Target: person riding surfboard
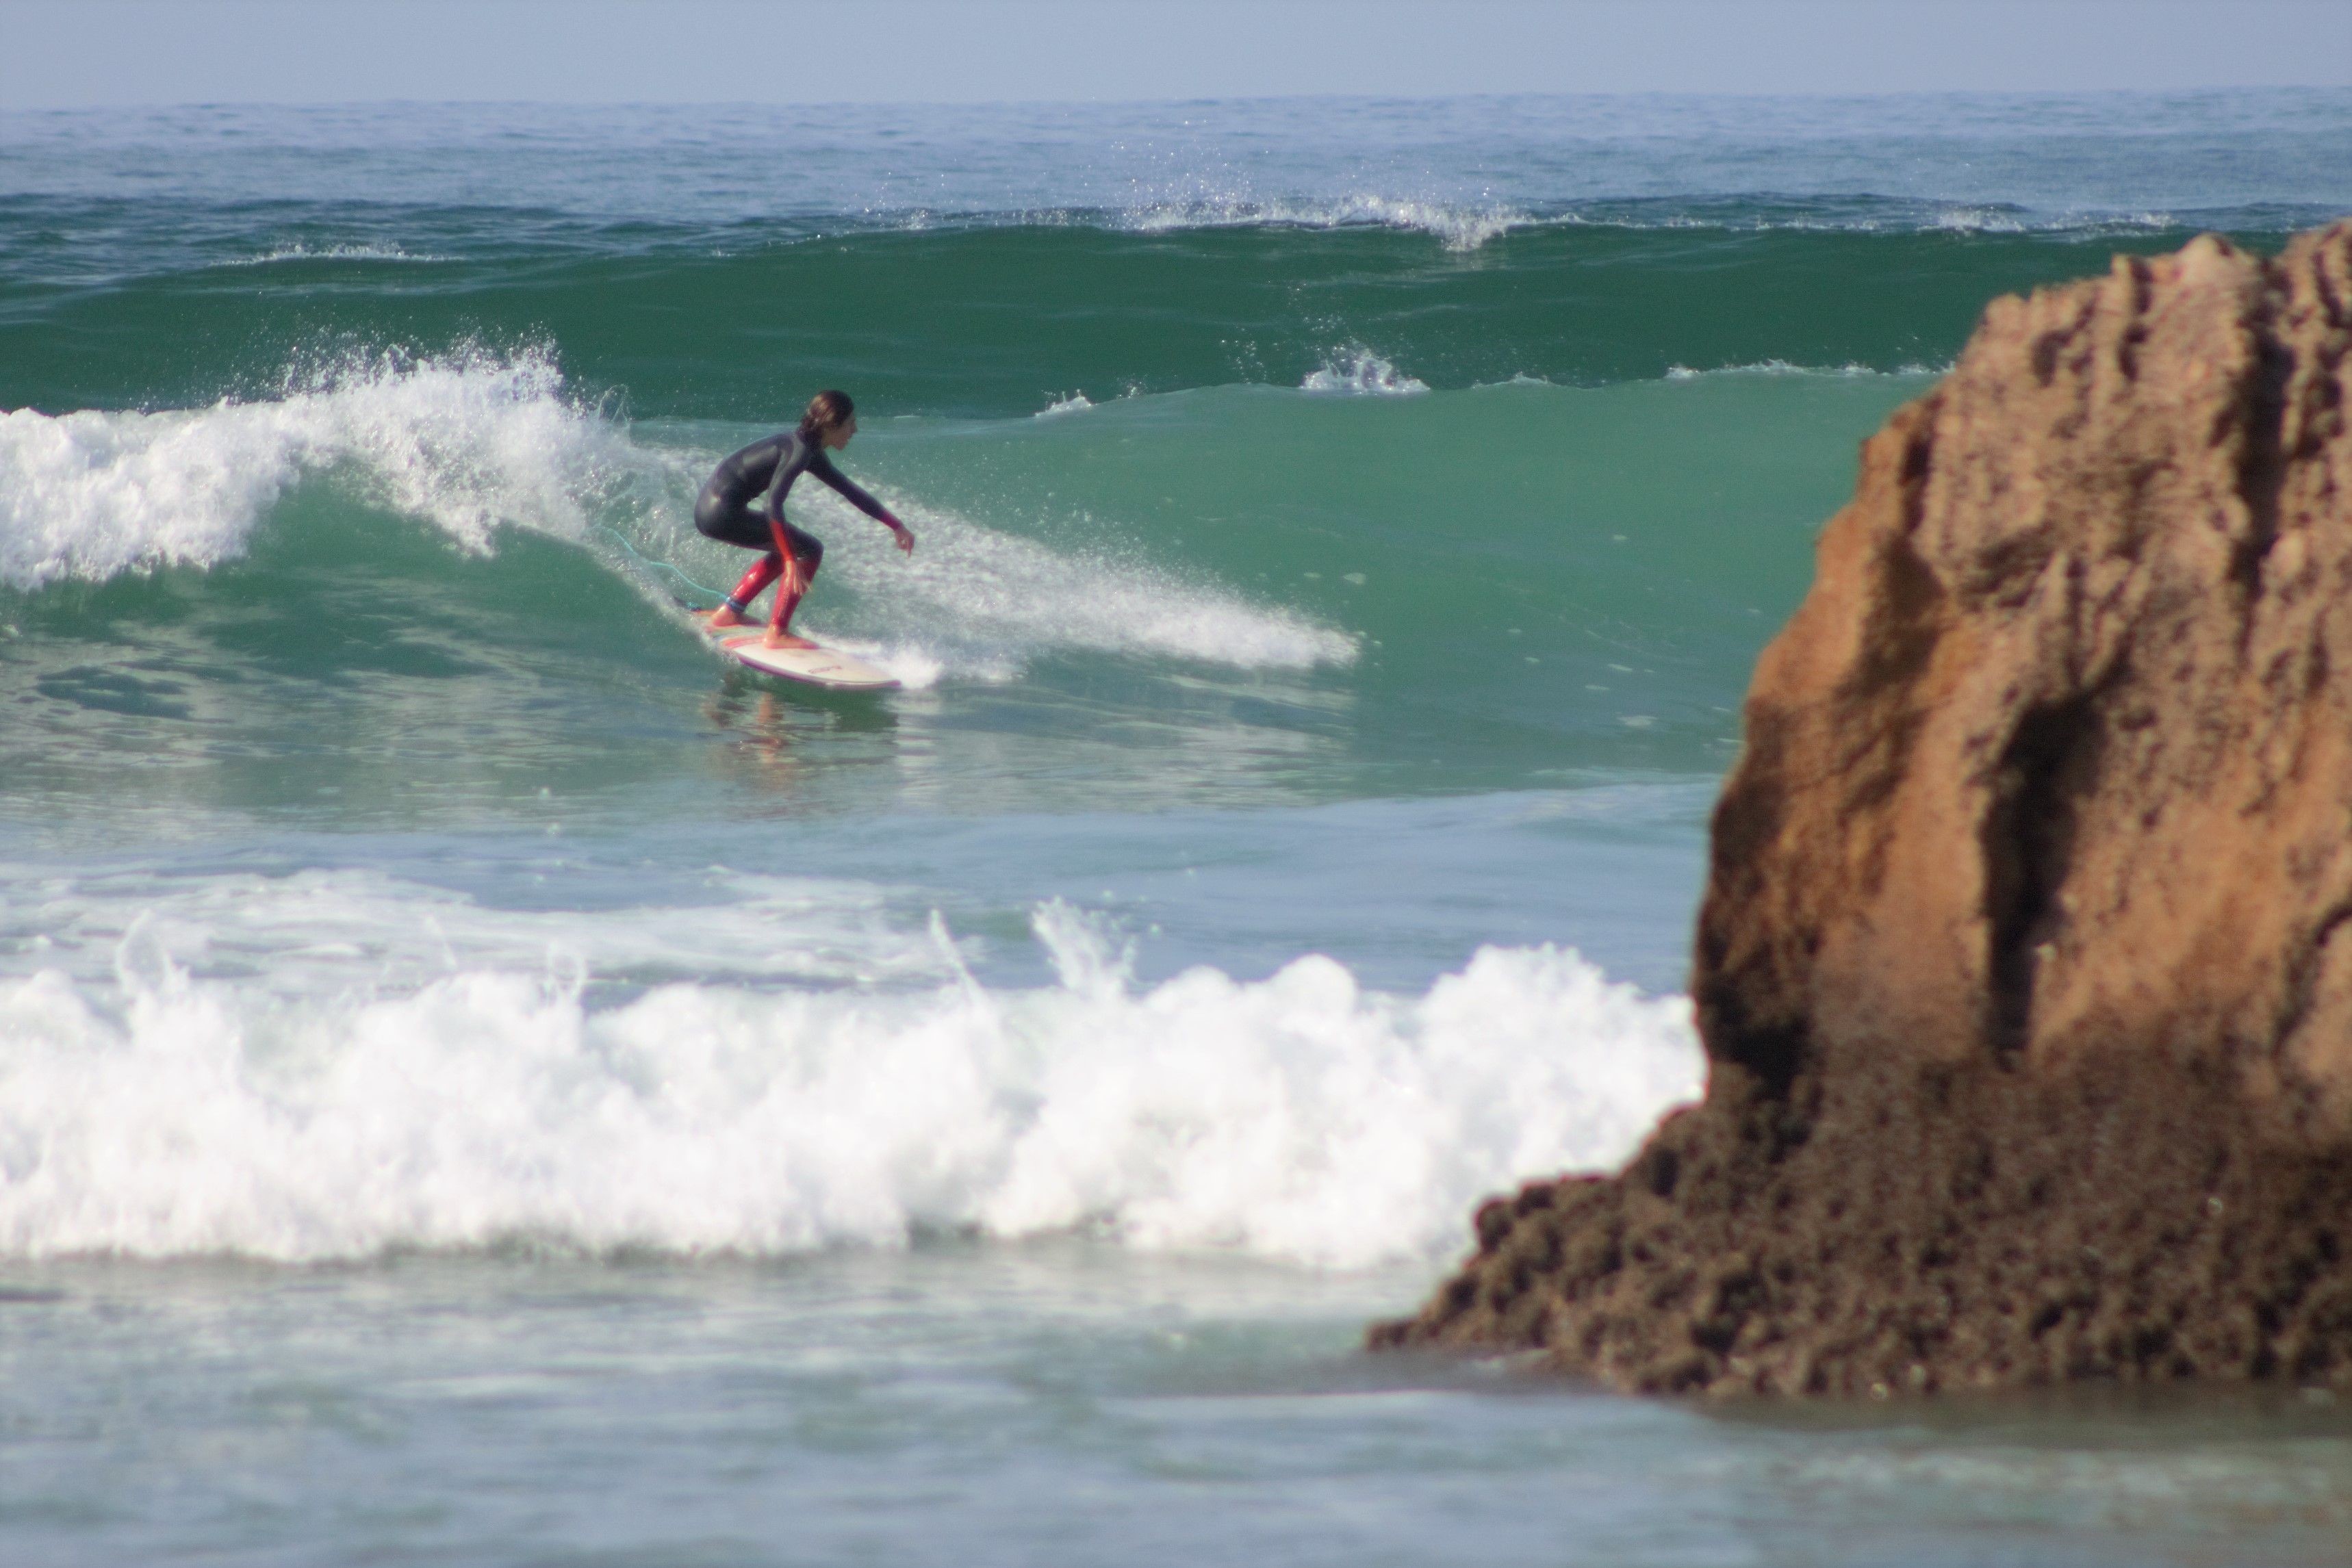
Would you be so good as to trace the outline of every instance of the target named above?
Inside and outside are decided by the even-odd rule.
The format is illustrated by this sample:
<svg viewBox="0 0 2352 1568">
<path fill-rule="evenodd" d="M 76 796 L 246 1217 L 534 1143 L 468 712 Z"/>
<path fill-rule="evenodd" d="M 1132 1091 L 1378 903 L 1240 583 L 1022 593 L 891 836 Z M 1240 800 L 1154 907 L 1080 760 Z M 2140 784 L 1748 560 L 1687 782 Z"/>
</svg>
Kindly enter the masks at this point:
<svg viewBox="0 0 2352 1568">
<path fill-rule="evenodd" d="M 784 520 L 783 502 L 793 483 L 803 474 L 814 476 L 866 514 L 891 528 L 898 549 L 911 555 L 915 535 L 877 499 L 841 473 L 827 454 L 845 449 L 857 430 L 854 403 L 846 392 L 829 389 L 814 396 L 797 427 L 740 449 L 721 462 L 701 491 L 695 507 L 695 525 L 704 536 L 735 546 L 766 552 L 743 576 L 707 622 L 713 629 L 751 624 L 744 617 L 749 605 L 773 580 L 779 585 L 763 647 L 811 649 L 816 644 L 790 632 L 790 622 L 824 554 L 821 540 Z"/>
</svg>

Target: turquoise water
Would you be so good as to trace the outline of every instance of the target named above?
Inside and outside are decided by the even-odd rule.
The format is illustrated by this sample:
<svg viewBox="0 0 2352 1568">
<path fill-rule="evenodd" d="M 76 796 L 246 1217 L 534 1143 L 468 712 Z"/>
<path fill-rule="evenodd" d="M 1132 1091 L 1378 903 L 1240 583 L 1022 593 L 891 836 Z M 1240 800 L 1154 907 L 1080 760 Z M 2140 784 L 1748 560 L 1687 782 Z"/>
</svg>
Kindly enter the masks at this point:
<svg viewBox="0 0 2352 1568">
<path fill-rule="evenodd" d="M 2325 92 L 2061 99 L 1370 101 L 849 111 L 385 108 L 0 116 L 0 1530 L 32 1562 L 2326 1562 L 2341 1555 L 2352 1430 L 2317 1404 L 2118 1400 L 1887 1411 L 1710 1413 L 1354 1351 L 1364 1321 L 1410 1309 L 1463 1247 L 1475 1201 L 1526 1176 L 1611 1166 L 1704 1080 L 1681 989 L 1709 807 L 1753 658 L 1805 591 L 1812 535 L 1850 490 L 1857 443 L 1952 360 L 1984 300 L 2220 229 L 2259 249 L 2352 204 L 2352 97 Z M 691 498 L 714 463 L 833 383 L 858 395 L 864 429 L 841 461 L 916 528 L 913 559 L 825 493 L 793 504 L 830 548 L 802 624 L 901 675 L 884 698 L 811 695 L 722 666 L 686 622 L 747 559 L 692 532 Z"/>
</svg>

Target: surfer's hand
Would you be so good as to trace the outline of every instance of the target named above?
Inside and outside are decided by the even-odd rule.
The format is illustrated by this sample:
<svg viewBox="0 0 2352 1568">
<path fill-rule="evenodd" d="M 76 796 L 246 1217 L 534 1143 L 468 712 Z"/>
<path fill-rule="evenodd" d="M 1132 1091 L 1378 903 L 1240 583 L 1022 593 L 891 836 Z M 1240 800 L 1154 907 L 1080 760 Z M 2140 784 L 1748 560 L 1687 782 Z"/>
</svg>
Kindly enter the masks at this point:
<svg viewBox="0 0 2352 1568">
<path fill-rule="evenodd" d="M 915 542 L 915 535 L 902 524 L 897 524 L 895 531 L 895 541 L 898 549 L 904 553 L 911 555 Z"/>
</svg>

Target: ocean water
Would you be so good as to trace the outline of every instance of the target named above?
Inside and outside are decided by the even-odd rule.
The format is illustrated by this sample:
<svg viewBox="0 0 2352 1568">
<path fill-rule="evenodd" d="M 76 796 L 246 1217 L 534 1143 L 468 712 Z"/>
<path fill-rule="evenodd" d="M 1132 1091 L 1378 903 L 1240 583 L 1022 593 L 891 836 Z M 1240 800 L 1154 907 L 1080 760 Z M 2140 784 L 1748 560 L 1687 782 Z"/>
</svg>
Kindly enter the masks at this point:
<svg viewBox="0 0 2352 1568">
<path fill-rule="evenodd" d="M 2352 93 L 2312 91 L 2062 99 L 1312 100 L 1147 106 L 686 110 L 416 106 L 0 115 L 0 1556 L 12 1563 L 2336 1563 L 2352 1542 L 2352 1418 L 2300 1390 L 1791 1409 L 1629 1401 L 1515 1367 L 1362 1354 L 1364 1322 L 1411 1310 L 1465 1248 L 1475 1203 L 1528 1176 L 1611 1168 L 1706 1079 L 1682 987 L 1710 808 L 1753 657 L 1804 592 L 1813 534 L 1851 489 L 1856 444 L 1952 361 L 1984 301 L 2218 230 L 2257 250 L 2352 207 Z M 713 464 L 833 384 L 857 395 L 864 429 L 841 461 L 917 530 L 913 558 L 821 489 L 792 506 L 830 548 L 801 624 L 900 675 L 884 697 L 816 695 L 725 667 L 688 626 L 749 559 L 693 532 L 691 499 Z"/>
</svg>

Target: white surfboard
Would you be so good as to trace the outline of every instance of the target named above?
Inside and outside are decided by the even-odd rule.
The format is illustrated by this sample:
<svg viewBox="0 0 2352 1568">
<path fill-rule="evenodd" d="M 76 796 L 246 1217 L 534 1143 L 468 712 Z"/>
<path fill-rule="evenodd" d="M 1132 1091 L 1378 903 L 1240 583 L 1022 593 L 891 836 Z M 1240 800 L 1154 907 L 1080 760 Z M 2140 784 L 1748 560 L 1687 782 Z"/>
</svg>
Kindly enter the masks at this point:
<svg viewBox="0 0 2352 1568">
<path fill-rule="evenodd" d="M 768 648 L 761 645 L 764 630 L 757 626 L 712 629 L 707 625 L 707 612 L 696 614 L 705 634 L 743 666 L 768 674 L 828 689 L 859 691 L 896 690 L 901 684 L 897 678 L 846 653 L 830 648 Z"/>
</svg>

